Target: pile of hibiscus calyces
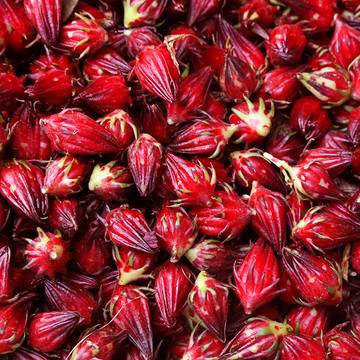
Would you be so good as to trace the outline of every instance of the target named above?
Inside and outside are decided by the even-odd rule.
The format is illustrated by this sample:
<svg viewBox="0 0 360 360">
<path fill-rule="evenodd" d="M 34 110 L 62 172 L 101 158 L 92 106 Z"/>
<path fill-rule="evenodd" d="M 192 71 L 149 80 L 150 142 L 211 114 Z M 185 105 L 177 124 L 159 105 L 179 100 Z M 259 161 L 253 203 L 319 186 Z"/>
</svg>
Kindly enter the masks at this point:
<svg viewBox="0 0 360 360">
<path fill-rule="evenodd" d="M 0 186 L 0 354 L 4 359 L 129 360 L 279 359 L 284 360 L 360 359 L 360 5 L 358 0 L 251 0 L 244 2 L 236 0 L 89 0 L 0 0 L 0 141 L 1 145 Z"/>
</svg>

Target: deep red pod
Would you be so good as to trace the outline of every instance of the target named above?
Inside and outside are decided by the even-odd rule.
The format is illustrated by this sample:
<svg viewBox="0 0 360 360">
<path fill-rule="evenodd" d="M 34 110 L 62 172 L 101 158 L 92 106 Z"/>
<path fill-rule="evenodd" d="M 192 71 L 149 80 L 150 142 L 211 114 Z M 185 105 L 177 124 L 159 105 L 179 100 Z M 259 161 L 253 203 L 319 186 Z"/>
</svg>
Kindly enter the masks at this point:
<svg viewBox="0 0 360 360">
<path fill-rule="evenodd" d="M 83 72 L 84 77 L 89 81 L 94 80 L 102 76 L 107 75 L 118 75 L 127 76 L 132 68 L 116 51 L 110 48 L 106 47 L 84 61 Z"/>
<path fill-rule="evenodd" d="M 283 265 L 289 276 L 299 292 L 301 299 L 305 305 L 312 306 L 320 304 L 329 305 L 336 305 L 340 303 L 343 297 L 342 280 L 340 273 L 339 265 L 331 261 L 326 258 L 310 254 L 302 250 L 296 250 L 288 248 L 284 248 L 282 261 Z"/>
<path fill-rule="evenodd" d="M 138 131 L 136 126 L 133 120 L 129 114 L 123 110 L 118 109 L 98 119 L 97 118 L 97 122 L 107 129 L 113 136 L 117 140 L 119 147 L 123 150 L 129 146 L 138 135 Z"/>
<path fill-rule="evenodd" d="M 42 72 L 35 81 L 33 85 L 27 88 L 26 92 L 30 97 L 33 101 L 38 101 L 46 106 L 59 106 L 64 105 L 71 100 L 71 96 L 73 95 L 73 80 L 72 76 L 68 72 L 61 70 L 57 69 L 53 69 L 45 72 Z"/>
<path fill-rule="evenodd" d="M 234 135 L 234 143 L 237 144 L 242 143 L 251 144 L 263 141 L 270 133 L 275 112 L 274 104 L 271 101 L 270 109 L 266 112 L 266 107 L 263 99 L 259 97 L 258 101 L 252 102 L 247 98 L 245 98 L 245 102 L 237 105 L 232 109 L 232 113 L 229 118 L 229 122 L 236 125 L 236 131 Z"/>
<path fill-rule="evenodd" d="M 194 49 L 197 49 L 201 42 L 197 32 L 189 26 L 180 24 L 171 29 L 169 35 L 165 38 L 169 41 L 172 41 L 176 53 L 176 57 L 179 61 L 183 62 L 187 60 L 191 60 L 191 56 Z M 181 1 L 186 2 L 188 0 L 180 0 Z M 178 0 L 171 0 L 174 2 Z"/>
<path fill-rule="evenodd" d="M 320 140 L 319 144 L 319 147 L 338 148 L 346 150 L 351 150 L 352 146 L 351 141 L 349 135 L 345 132 L 341 130 L 337 130 L 335 129 L 327 132 L 324 137 Z"/>
<path fill-rule="evenodd" d="M 162 41 L 160 39 L 159 35 L 156 33 L 154 28 L 149 26 L 140 26 L 142 27 L 125 29 L 124 32 L 124 36 L 126 37 L 127 51 L 131 58 L 135 58 L 145 47 L 150 46 L 156 46 L 161 45 Z"/>
<path fill-rule="evenodd" d="M 283 25 L 280 25 L 271 30 L 269 38 L 266 42 L 266 48 L 267 54 L 272 65 L 277 66 L 281 66 L 296 65 L 300 61 L 307 43 L 307 40 L 300 26 L 296 24 L 287 24 Z"/>
<path fill-rule="evenodd" d="M 272 155 L 277 158 L 285 161 L 292 165 L 296 163 L 304 149 L 305 145 L 304 140 L 298 131 L 294 130 L 290 125 L 286 123 L 282 123 L 273 130 L 267 142 L 266 151 Z"/>
<path fill-rule="evenodd" d="M 164 44 L 154 47 L 145 48 L 139 55 L 134 69 L 137 77 L 144 88 L 151 93 L 158 96 L 164 100 L 171 103 L 175 100 L 178 87 L 178 81 L 180 76 L 177 62 L 173 53 L 174 49 Z"/>
<path fill-rule="evenodd" d="M 157 258 L 157 254 L 151 254 L 129 248 L 121 247 L 114 245 L 112 255 L 118 269 L 118 285 L 126 285 L 129 283 L 144 279 L 146 279 L 151 276 L 149 274 L 156 262 Z"/>
<path fill-rule="evenodd" d="M 158 241 L 154 233 L 150 228 L 144 216 L 140 210 L 130 208 L 126 205 L 116 208 L 109 212 L 106 218 L 107 226 L 107 235 L 114 244 L 149 253 L 154 253 L 158 251 Z"/>
<path fill-rule="evenodd" d="M 177 202 L 182 205 L 186 206 L 190 205 L 209 206 L 212 204 L 212 198 L 214 191 L 216 180 L 216 174 L 214 169 L 208 171 L 201 162 L 196 163 L 179 157 L 167 152 L 165 156 L 165 161 L 169 179 L 170 179 L 173 190 L 179 198 Z"/>
<path fill-rule="evenodd" d="M 242 304 L 246 314 L 251 314 L 256 309 L 263 305 L 268 303 L 278 296 L 281 291 L 278 285 L 280 280 L 278 264 L 277 260 L 270 246 L 265 243 L 263 239 L 260 239 L 253 245 L 239 266 L 234 265 L 235 292 Z"/>
<path fill-rule="evenodd" d="M 168 147 L 169 150 L 178 153 L 201 156 L 207 156 L 210 158 L 216 158 L 222 155 L 231 137 L 237 128 L 237 126 L 233 124 L 229 124 L 222 121 L 207 117 L 207 118 L 195 121 L 186 125 L 176 132 L 175 133 L 171 142 Z"/>
<path fill-rule="evenodd" d="M 212 69 L 208 66 L 206 66 L 196 71 L 185 78 L 179 83 L 179 87 L 175 101 L 167 105 L 167 121 L 170 125 L 196 119 L 201 109 L 203 108 L 208 94 L 212 79 L 213 73 Z"/>
<path fill-rule="evenodd" d="M 49 205 L 49 217 L 48 219 L 50 227 L 54 230 L 58 229 L 62 233 L 67 237 L 71 238 L 75 236 L 75 235 L 79 229 L 82 219 L 83 215 L 80 207 L 79 201 L 73 198 L 71 199 L 66 199 L 62 200 L 56 199 L 52 200 Z"/>
<path fill-rule="evenodd" d="M 36 314 L 30 321 L 27 332 L 29 344 L 36 350 L 43 352 L 53 352 L 61 348 L 65 344 L 69 337 L 80 321 L 80 317 L 77 312 L 65 311 L 56 311 L 52 312 L 45 312 Z M 49 331 L 49 327 L 51 327 L 51 331 Z"/>
<path fill-rule="evenodd" d="M 82 272 L 89 275 L 96 275 L 102 272 L 106 269 L 111 266 L 111 255 L 110 244 L 105 241 L 105 229 L 98 220 L 95 220 L 87 225 L 87 229 L 85 232 L 73 246 L 73 258 L 76 263 Z"/>
<path fill-rule="evenodd" d="M 7 32 L 7 46 L 17 54 L 22 54 L 27 51 L 27 46 L 34 40 L 36 32 L 32 25 L 30 20 L 26 15 L 25 10 L 22 3 L 17 3 L 11 0 L 0 0 L 0 16 L 2 21 L 5 25 Z"/>
<path fill-rule="evenodd" d="M 298 195 L 303 198 L 318 200 L 343 200 L 346 198 L 346 194 L 341 190 L 330 176 L 329 172 L 318 162 L 312 161 L 304 164 L 300 162 L 295 166 L 291 166 L 283 160 L 278 160 L 268 153 L 264 153 L 265 158 L 268 159 L 278 166 L 282 170 L 287 182 L 291 184 Z"/>
<path fill-rule="evenodd" d="M 159 243 L 161 248 L 171 255 L 170 262 L 177 262 L 192 246 L 198 234 L 197 230 L 196 223 L 182 207 L 171 207 L 169 203 L 165 202 L 157 215 L 154 230 L 159 239 Z"/>
<path fill-rule="evenodd" d="M 360 359 L 360 340 L 356 337 L 349 334 L 344 331 L 339 330 L 329 336 L 326 342 L 328 352 L 330 356 L 330 359 L 335 360 L 354 360 Z"/>
<path fill-rule="evenodd" d="M 74 100 L 77 102 L 87 106 L 92 110 L 99 114 L 105 114 L 125 107 L 131 104 L 132 100 L 130 96 L 130 92 L 122 75 L 107 75 L 103 76 L 100 76 L 91 82 L 78 94 Z"/>
<path fill-rule="evenodd" d="M 291 327 L 289 325 L 269 320 L 263 316 L 258 318 L 252 318 L 246 321 L 244 325 L 235 337 L 228 343 L 223 352 L 223 355 L 219 358 L 222 360 L 226 360 L 246 358 L 261 359 L 270 359 L 275 355 L 279 347 L 281 339 L 286 335 L 292 331 Z"/>
<path fill-rule="evenodd" d="M 200 360 L 204 359 L 217 358 L 219 357 L 225 345 L 215 336 L 208 330 L 203 331 L 196 331 L 191 334 L 190 338 L 183 354 L 182 353 L 183 359 Z"/>
<path fill-rule="evenodd" d="M 217 276 L 222 273 L 231 271 L 235 257 L 230 248 L 223 243 L 216 239 L 205 239 L 193 245 L 184 255 L 194 268 L 200 271 L 205 271 L 210 274 Z"/>
<path fill-rule="evenodd" d="M 103 126 L 99 124 L 94 120 L 82 113 L 73 109 L 66 109 L 61 112 L 41 119 L 40 124 L 44 127 L 54 149 L 63 152 L 68 152 L 75 155 L 89 155 L 115 153 L 119 152 L 122 148 L 117 140 L 112 133 Z"/>
<path fill-rule="evenodd" d="M 56 229 L 54 233 L 46 232 L 39 227 L 37 228 L 38 236 L 34 239 L 27 239 L 28 243 L 24 252 L 27 260 L 26 268 L 33 270 L 36 274 L 38 276 L 46 275 L 53 279 L 56 273 L 63 273 L 66 269 L 66 265 L 70 258 L 69 246 L 69 242 L 63 240 L 61 233 Z"/>
<path fill-rule="evenodd" d="M 263 73 L 267 66 L 265 56 L 261 50 L 253 43 L 240 33 L 235 27 L 230 24 L 219 15 L 217 17 L 217 25 L 215 37 L 216 43 L 221 47 L 229 50 L 240 60 L 249 65 L 252 70 L 258 74 Z"/>
<path fill-rule="evenodd" d="M 93 360 L 95 355 L 98 359 L 106 360 L 111 360 L 114 356 L 120 345 L 124 342 L 126 335 L 124 331 L 116 329 L 112 324 L 106 324 L 85 334 L 74 347 L 69 355 L 65 359 L 72 360 Z"/>
<path fill-rule="evenodd" d="M 335 20 L 335 29 L 330 45 L 330 51 L 334 58 L 337 63 L 344 68 L 347 69 L 354 59 L 359 56 L 360 52 L 360 32 L 356 28 L 352 27 L 342 20 L 341 16 L 337 16 Z"/>
<path fill-rule="evenodd" d="M 333 0 L 303 0 L 299 1 L 291 0 L 284 0 L 284 4 L 292 9 L 294 13 L 298 15 L 304 23 L 304 28 L 309 32 L 322 33 L 326 32 L 330 29 L 332 25 L 335 12 L 335 6 Z"/>
<path fill-rule="evenodd" d="M 129 193 L 134 184 L 133 179 L 129 170 L 127 167 L 120 165 L 118 161 L 114 160 L 105 164 L 98 164 L 94 167 L 90 177 L 88 186 L 89 190 L 94 192 L 98 197 L 107 202 L 114 201 L 121 201 L 126 200 Z"/>
<path fill-rule="evenodd" d="M 248 204 L 249 206 L 254 212 L 251 219 L 251 226 L 257 233 L 270 243 L 277 253 L 280 255 L 286 240 L 287 220 L 286 215 L 288 210 L 288 206 L 286 201 L 282 194 L 267 189 L 255 181 L 254 180 L 252 187 Z"/>
<path fill-rule="evenodd" d="M 136 186 L 141 196 L 147 196 L 154 191 L 162 169 L 163 148 L 161 144 L 154 139 L 151 135 L 143 133 L 129 146 L 127 153 L 128 161 L 128 165 Z"/>
<path fill-rule="evenodd" d="M 352 151 L 346 150 L 339 148 L 325 148 L 319 147 L 317 148 L 308 150 L 303 152 L 298 164 L 300 165 L 308 164 L 314 162 L 321 164 L 328 172 L 330 176 L 334 177 L 338 176 L 345 171 L 351 166 L 352 158 Z"/>
<path fill-rule="evenodd" d="M 178 318 L 186 304 L 189 293 L 192 287 L 191 281 L 192 273 L 187 267 L 181 264 L 174 264 L 170 262 L 167 262 L 162 265 L 155 275 L 155 282 L 154 287 L 156 304 L 167 327 L 170 328 L 174 327 Z"/>
<path fill-rule="evenodd" d="M 251 150 L 236 151 L 230 154 L 230 159 L 236 178 L 240 185 L 248 189 L 251 189 L 253 181 L 255 181 L 271 190 L 283 193 L 287 192 L 286 186 L 280 175 L 268 160 L 266 160 L 262 154 L 256 149 L 249 149 Z"/>
<path fill-rule="evenodd" d="M 150 315 L 149 302 L 145 294 L 141 290 L 140 288 L 134 285 L 116 286 L 109 305 L 110 313 L 114 320 L 114 325 L 121 330 L 124 330 L 129 337 L 130 341 L 136 346 L 147 360 L 153 360 L 153 335 Z"/>
<path fill-rule="evenodd" d="M 17 300 L 9 304 L 0 307 L 0 327 L 2 331 L 0 335 L 0 354 L 5 354 L 13 352 L 21 345 L 25 338 L 25 332 L 30 306 L 36 295 L 32 293 L 23 293 Z"/>
<path fill-rule="evenodd" d="M 244 96 L 249 97 L 255 90 L 257 86 L 257 82 L 256 78 L 255 73 L 247 63 L 234 56 L 230 55 L 226 55 L 220 74 L 219 79 L 219 84 L 228 101 L 236 101 L 240 102 L 243 101 Z"/>
<path fill-rule="evenodd" d="M 25 89 L 23 84 L 25 79 L 22 77 L 18 77 L 12 72 L 0 72 L 0 111 L 11 111 L 15 109 L 18 103 L 18 100 L 23 100 L 25 93 Z"/>
<path fill-rule="evenodd" d="M 283 67 L 279 67 L 279 68 L 271 70 L 264 75 L 264 81 L 263 90 L 270 99 L 275 102 L 278 107 L 286 107 L 291 104 L 291 103 L 296 96 L 299 90 L 300 84 L 296 76 L 300 70 L 299 68 Z"/>
<path fill-rule="evenodd" d="M 202 271 L 198 275 L 194 286 L 189 294 L 189 298 L 188 300 L 189 304 L 196 314 L 203 322 L 206 328 L 218 337 L 221 341 L 225 342 L 226 336 L 226 326 L 228 314 L 228 298 L 229 290 L 224 284 L 207 274 L 206 272 Z"/>
<path fill-rule="evenodd" d="M 25 161 L 14 160 L 3 164 L 0 170 L 0 193 L 15 210 L 20 214 L 30 219 L 36 223 L 42 223 L 47 215 L 48 209 L 48 202 L 47 195 L 42 193 L 41 189 L 44 179 L 43 171 L 40 168 Z"/>
<path fill-rule="evenodd" d="M 299 335 L 313 337 L 319 337 L 323 334 L 328 330 L 330 317 L 329 309 L 327 307 L 315 306 L 317 307 L 298 306 L 289 311 L 287 315 L 287 323 L 293 328 L 296 335 Z"/>
<path fill-rule="evenodd" d="M 63 26 L 60 35 L 59 42 L 57 46 L 60 50 L 78 57 L 80 59 L 86 56 L 94 53 L 99 50 L 104 46 L 108 39 L 107 33 L 90 15 L 86 16 L 78 14 L 73 20 Z"/>
<path fill-rule="evenodd" d="M 239 237 L 247 225 L 250 221 L 251 210 L 249 208 L 235 191 L 235 190 L 228 185 L 224 184 L 222 190 L 215 191 L 212 205 L 208 207 L 193 207 L 190 213 L 195 219 L 200 232 L 205 235 L 218 237 L 224 240 L 231 240 Z"/>
<path fill-rule="evenodd" d="M 326 360 L 327 356 L 323 344 L 318 340 L 303 336 L 289 335 L 283 336 L 282 343 L 280 353 L 281 360 Z"/>
<path fill-rule="evenodd" d="M 339 106 L 346 102 L 351 97 L 351 82 L 349 73 L 340 67 L 335 65 L 328 65 L 311 72 L 300 72 L 297 76 L 302 85 L 308 90 L 317 98 L 327 106 Z"/>
<path fill-rule="evenodd" d="M 44 282 L 44 291 L 46 302 L 52 310 L 61 311 L 73 311 L 78 313 L 81 318 L 81 324 L 89 326 L 93 323 L 93 319 L 94 313 L 98 306 L 92 294 L 85 288 L 65 280 L 61 281 L 60 280 L 52 281 L 45 279 Z"/>
<path fill-rule="evenodd" d="M 323 109 L 321 105 L 321 101 L 311 96 L 304 96 L 297 99 L 294 104 L 291 111 L 290 124 L 293 128 L 298 130 L 302 133 L 306 140 L 319 139 L 331 128 L 331 122 L 328 115 L 327 111 Z"/>
<path fill-rule="evenodd" d="M 47 45 L 52 45 L 56 44 L 60 32 L 62 10 L 63 5 L 61 0 L 24 0 L 24 7 L 26 14 L 42 39 Z"/>
<path fill-rule="evenodd" d="M 14 111 L 8 124 L 10 140 L 9 141 L 9 146 L 12 153 L 18 160 L 49 160 L 53 154 L 53 151 L 51 147 L 50 141 L 45 132 L 44 128 L 40 126 L 39 115 L 35 113 L 29 104 L 25 103 L 21 105 Z"/>
<path fill-rule="evenodd" d="M 191 26 L 200 21 L 204 20 L 214 14 L 220 10 L 223 3 L 223 1 L 221 0 L 213 0 L 209 1 L 203 0 L 190 0 L 188 16 L 188 22 L 189 26 Z"/>
<path fill-rule="evenodd" d="M 138 0 L 124 0 L 124 27 L 129 28 L 134 27 L 146 24 L 152 25 L 158 21 L 162 14 L 165 9 L 167 1 L 163 0 L 144 0 L 146 1 Z"/>
<path fill-rule="evenodd" d="M 327 250 L 339 247 L 346 244 L 360 240 L 360 221 L 356 213 L 355 213 L 342 203 L 333 203 L 327 206 L 319 206 L 311 208 L 299 222 L 295 226 L 292 230 L 292 236 L 295 241 L 299 241 L 307 247 L 320 250 Z"/>
<path fill-rule="evenodd" d="M 70 57 L 64 54 L 60 54 L 50 51 L 49 50 L 46 54 L 42 54 L 37 57 L 34 61 L 29 64 L 29 72 L 28 77 L 32 80 L 37 80 L 40 76 L 42 74 L 51 70 L 61 70 L 72 75 L 75 75 L 75 64 L 72 63 Z"/>
<path fill-rule="evenodd" d="M 81 186 L 88 171 L 89 165 L 85 160 L 67 154 L 67 155 L 58 158 L 49 163 L 46 168 L 45 175 L 44 184 L 41 191 L 45 194 L 59 196 L 67 196 L 79 192 L 82 188 Z"/>
</svg>

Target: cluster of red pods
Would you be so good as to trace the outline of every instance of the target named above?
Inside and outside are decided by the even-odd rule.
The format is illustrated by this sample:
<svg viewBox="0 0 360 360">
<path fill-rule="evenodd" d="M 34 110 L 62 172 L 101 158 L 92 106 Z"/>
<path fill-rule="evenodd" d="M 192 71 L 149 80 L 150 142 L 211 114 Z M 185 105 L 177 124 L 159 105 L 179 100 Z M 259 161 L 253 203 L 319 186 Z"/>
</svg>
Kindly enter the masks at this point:
<svg viewBox="0 0 360 360">
<path fill-rule="evenodd" d="M 0 358 L 8 360 L 235 360 L 239 359 L 290 360 L 360 360 L 360 0 L 0 0 Z"/>
</svg>

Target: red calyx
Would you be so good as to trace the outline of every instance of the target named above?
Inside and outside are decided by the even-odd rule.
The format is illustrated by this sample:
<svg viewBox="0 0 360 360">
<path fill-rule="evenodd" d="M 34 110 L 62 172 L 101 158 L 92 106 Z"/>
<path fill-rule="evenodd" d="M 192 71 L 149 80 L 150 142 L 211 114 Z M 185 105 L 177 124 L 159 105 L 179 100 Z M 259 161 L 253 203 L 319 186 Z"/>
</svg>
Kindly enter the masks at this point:
<svg viewBox="0 0 360 360">
<path fill-rule="evenodd" d="M 130 145 L 127 152 L 128 160 L 128 165 L 136 186 L 141 196 L 147 196 L 155 190 L 162 168 L 163 149 L 161 144 L 158 142 L 150 135 L 143 133 Z"/>
<path fill-rule="evenodd" d="M 143 214 L 137 209 L 132 209 L 125 205 L 124 205 L 109 212 L 106 218 L 107 224 L 107 235 L 114 244 L 149 253 L 154 253 L 158 251 L 158 242 L 154 233 L 150 229 Z"/>
<path fill-rule="evenodd" d="M 172 47 L 165 45 L 158 45 L 160 46 L 146 48 L 140 53 L 135 66 L 135 72 L 142 86 L 151 93 L 158 96 L 164 100 L 171 103 L 175 100 L 178 87 L 179 73 L 178 65 L 175 59 Z"/>
<path fill-rule="evenodd" d="M 44 232 L 41 228 L 37 228 L 38 233 L 38 237 L 34 239 L 28 239 L 28 245 L 26 246 L 25 255 L 28 261 L 26 267 L 36 272 L 38 276 L 46 275 L 53 279 L 56 273 L 65 272 L 67 263 L 70 258 L 68 247 L 69 247 L 69 243 L 63 240 L 61 234 L 57 229 L 54 233 Z"/>
<path fill-rule="evenodd" d="M 28 327 L 28 339 L 31 346 L 35 349 L 42 352 L 54 352 L 62 347 L 78 324 L 80 319 L 78 312 L 64 311 L 55 311 L 53 312 L 45 312 L 37 314 L 32 318 Z M 49 331 L 49 327 L 51 327 L 52 331 Z"/>
<path fill-rule="evenodd" d="M 47 303 L 52 310 L 61 311 L 73 311 L 78 313 L 81 318 L 81 324 L 88 326 L 92 324 L 94 313 L 98 306 L 92 294 L 85 288 L 67 281 L 59 281 L 61 280 L 52 281 L 45 279 L 44 282 L 44 292 Z"/>
<path fill-rule="evenodd" d="M 254 312 L 254 310 L 269 302 L 279 295 L 281 290 L 279 287 L 279 270 L 277 260 L 270 246 L 265 243 L 263 239 L 260 239 L 252 246 L 239 267 L 234 266 L 235 287 L 235 291 L 243 306 L 246 314 L 250 314 Z"/>
<path fill-rule="evenodd" d="M 194 286 L 189 295 L 189 303 L 195 313 L 204 323 L 207 328 L 221 340 L 225 343 L 226 333 L 226 325 L 228 314 L 228 288 L 223 284 L 203 271 L 199 273 Z"/>
<path fill-rule="evenodd" d="M 41 119 L 40 122 L 44 127 L 52 145 L 56 150 L 76 155 L 92 155 L 102 153 L 118 153 L 122 148 L 112 133 L 103 126 L 99 124 L 94 120 L 78 111 L 70 109 L 66 109 L 61 112 Z"/>
<path fill-rule="evenodd" d="M 157 216 L 154 230 L 159 239 L 160 247 L 170 254 L 172 262 L 177 262 L 192 246 L 197 236 L 197 230 L 195 222 L 182 207 L 171 207 L 169 203 L 164 203 L 164 204 Z"/>
<path fill-rule="evenodd" d="M 196 223 L 201 233 L 205 235 L 218 237 L 225 240 L 231 240 L 240 236 L 247 225 L 250 221 L 251 210 L 250 209 L 230 186 L 224 185 L 222 190 L 215 191 L 212 205 L 208 207 L 193 207 L 191 211 L 192 216 L 196 219 Z"/>
<path fill-rule="evenodd" d="M 153 340 L 150 316 L 149 302 L 146 296 L 137 286 L 131 285 L 124 286 L 118 286 L 114 291 L 110 304 L 110 313 L 114 320 L 114 325 L 121 330 L 124 330 L 133 344 L 137 347 L 146 359 L 151 360 L 153 359 Z"/>
<path fill-rule="evenodd" d="M 166 167 L 171 184 L 175 193 L 179 198 L 177 202 L 185 206 L 190 205 L 210 206 L 212 202 L 212 198 L 216 181 L 216 174 L 213 168 L 209 173 L 202 163 L 198 162 L 199 163 L 192 162 L 176 156 L 168 152 L 165 157 Z"/>
<path fill-rule="evenodd" d="M 167 262 L 159 269 L 155 277 L 155 282 L 154 286 L 155 292 L 155 300 L 158 308 L 165 323 L 168 328 L 171 328 L 175 326 L 177 319 L 185 306 L 190 291 L 192 286 L 191 281 L 192 272 L 185 266 L 180 264 L 174 264 L 170 262 Z"/>
<path fill-rule="evenodd" d="M 295 250 L 288 248 L 284 248 L 283 255 L 283 264 L 292 281 L 296 287 L 303 302 L 309 306 L 321 304 L 332 305 L 339 304 L 342 300 L 343 295 L 342 284 L 342 280 L 339 267 L 337 263 L 331 261 L 326 258 L 310 254 L 300 250 Z"/>
</svg>

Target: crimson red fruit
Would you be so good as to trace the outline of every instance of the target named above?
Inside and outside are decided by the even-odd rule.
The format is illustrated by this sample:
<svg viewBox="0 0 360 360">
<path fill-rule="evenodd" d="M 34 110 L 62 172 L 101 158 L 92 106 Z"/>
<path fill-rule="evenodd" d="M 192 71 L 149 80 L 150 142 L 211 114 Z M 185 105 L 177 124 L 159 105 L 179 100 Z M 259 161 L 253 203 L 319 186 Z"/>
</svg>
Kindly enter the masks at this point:
<svg viewBox="0 0 360 360">
<path fill-rule="evenodd" d="M 77 312 L 65 311 L 55 311 L 51 312 L 46 312 L 37 314 L 31 319 L 28 330 L 29 343 L 34 349 L 44 352 L 52 352 L 58 350 L 66 342 L 73 331 L 79 323 L 80 317 Z M 47 330 L 50 325 L 52 330 L 52 331 Z"/>
<path fill-rule="evenodd" d="M 194 286 L 189 295 L 189 303 L 195 313 L 203 322 L 207 328 L 221 340 L 224 342 L 226 339 L 226 326 L 228 314 L 228 288 L 223 284 L 203 271 L 198 275 Z"/>
<path fill-rule="evenodd" d="M 281 290 L 279 287 L 279 270 L 277 260 L 270 246 L 265 243 L 263 239 L 259 239 L 251 248 L 238 268 L 234 265 L 235 292 L 242 304 L 246 314 L 250 314 L 254 312 L 254 310 L 274 299 L 279 294 Z"/>
</svg>

